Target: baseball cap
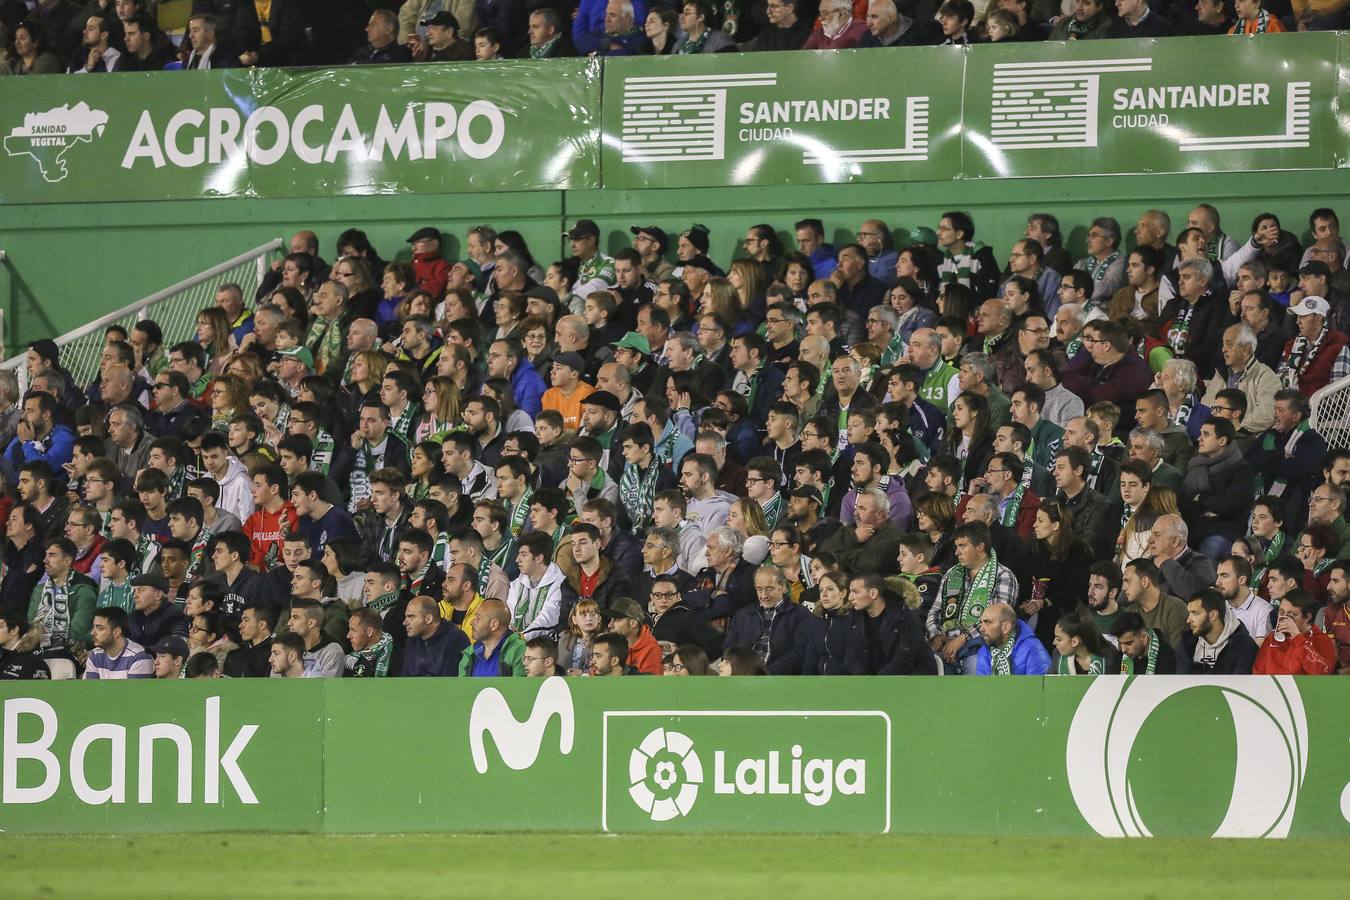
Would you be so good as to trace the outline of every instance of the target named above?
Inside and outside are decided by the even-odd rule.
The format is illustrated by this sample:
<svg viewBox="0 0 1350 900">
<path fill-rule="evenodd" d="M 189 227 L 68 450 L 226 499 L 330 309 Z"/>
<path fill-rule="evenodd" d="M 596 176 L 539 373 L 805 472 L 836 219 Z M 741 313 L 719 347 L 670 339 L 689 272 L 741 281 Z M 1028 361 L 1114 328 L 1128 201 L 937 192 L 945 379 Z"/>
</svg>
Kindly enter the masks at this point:
<svg viewBox="0 0 1350 900">
<path fill-rule="evenodd" d="M 938 241 L 936 233 L 933 229 L 925 226 L 917 226 L 912 228 L 907 232 L 910 242 L 916 244 L 924 244 L 936 246 Z"/>
<path fill-rule="evenodd" d="M 706 254 L 710 246 L 710 231 L 707 226 L 695 223 L 688 230 L 684 232 L 682 236 L 702 254 Z"/>
<path fill-rule="evenodd" d="M 618 597 L 610 604 L 609 617 L 611 621 L 617 618 L 626 618 L 635 620 L 646 624 L 650 622 L 646 613 L 636 601 L 629 597 Z"/>
<path fill-rule="evenodd" d="M 464 265 L 471 275 L 476 279 L 481 276 L 482 270 L 480 264 L 470 258 L 457 261 L 458 263 Z"/>
<path fill-rule="evenodd" d="M 159 640 L 152 648 L 152 655 L 167 654 L 183 658 L 189 655 L 188 645 L 182 637 L 174 635 L 170 635 Z"/>
<path fill-rule="evenodd" d="M 563 232 L 563 236 L 576 240 L 586 236 L 594 237 L 598 239 L 600 236 L 600 231 L 597 224 L 593 220 L 587 219 L 579 219 L 573 227 L 568 231 Z"/>
<path fill-rule="evenodd" d="M 451 13 L 447 11 L 441 11 L 432 17 L 427 19 L 422 20 L 419 24 L 424 27 L 431 26 L 446 27 L 454 29 L 457 33 L 460 29 L 460 24 L 457 18 Z"/>
<path fill-rule="evenodd" d="M 1309 262 L 1300 268 L 1298 274 L 1329 278 L 1331 274 L 1331 270 L 1327 264 L 1319 260 L 1314 260 Z"/>
<path fill-rule="evenodd" d="M 609 345 L 616 349 L 622 348 L 635 351 L 645 356 L 651 356 L 652 351 L 648 339 L 639 333 L 630 330 L 619 340 Z"/>
<path fill-rule="evenodd" d="M 630 227 L 630 232 L 635 236 L 641 234 L 645 234 L 651 238 L 656 240 L 661 250 L 665 250 L 669 245 L 669 241 L 667 233 L 661 228 L 654 226 L 641 226 L 635 225 Z"/>
<path fill-rule="evenodd" d="M 536 298 L 544 300 L 552 305 L 557 305 L 559 302 L 559 298 L 555 290 L 545 285 L 536 285 L 525 292 L 524 296 L 527 298 Z"/>
<path fill-rule="evenodd" d="M 618 413 L 621 409 L 621 405 L 616 395 L 611 392 L 604 390 L 596 390 L 588 395 L 581 401 L 583 405 L 591 405 L 600 407 Z"/>
<path fill-rule="evenodd" d="M 1329 303 L 1322 297 L 1310 296 L 1304 298 L 1302 302 L 1290 308 L 1290 312 L 1298 316 L 1309 315 L 1317 315 L 1325 317 L 1330 313 Z"/>
<path fill-rule="evenodd" d="M 560 364 L 568 367 L 579 373 L 585 373 L 585 362 L 579 353 L 569 351 L 556 355 L 553 360 L 554 364 Z"/>
<path fill-rule="evenodd" d="M 314 361 L 312 353 L 307 347 L 300 346 L 277 351 L 279 356 L 298 359 L 300 361 L 310 369 L 314 369 Z"/>
<path fill-rule="evenodd" d="M 823 498 L 819 490 L 815 487 L 811 485 L 801 485 L 794 488 L 790 493 L 790 497 L 813 500 L 818 504 L 823 505 Z"/>
<path fill-rule="evenodd" d="M 439 230 L 433 227 L 424 227 L 419 229 L 415 232 L 407 239 L 407 243 L 411 244 L 420 240 L 429 239 L 439 240 L 441 236 Z"/>
<path fill-rule="evenodd" d="M 134 587 L 144 586 L 156 588 L 167 593 L 170 588 L 166 579 L 160 572 L 149 572 L 135 577 L 131 580 L 131 585 Z"/>
</svg>

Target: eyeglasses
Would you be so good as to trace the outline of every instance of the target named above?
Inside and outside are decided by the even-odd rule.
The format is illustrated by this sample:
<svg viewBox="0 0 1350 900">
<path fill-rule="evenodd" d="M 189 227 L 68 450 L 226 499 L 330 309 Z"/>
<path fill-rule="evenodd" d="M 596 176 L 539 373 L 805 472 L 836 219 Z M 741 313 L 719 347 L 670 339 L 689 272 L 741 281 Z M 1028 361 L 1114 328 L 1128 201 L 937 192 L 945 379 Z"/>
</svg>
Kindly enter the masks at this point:
<svg viewBox="0 0 1350 900">
<path fill-rule="evenodd" d="M 672 599 L 678 597 L 679 593 L 674 591 L 668 592 L 663 592 L 653 591 L 648 595 L 653 599 Z"/>
<path fill-rule="evenodd" d="M 538 656 L 532 656 L 526 655 L 522 657 L 523 662 L 536 663 L 542 663 L 550 657 Z"/>
<path fill-rule="evenodd" d="M 767 543 L 770 548 L 781 548 L 790 546 L 789 542 L 785 541 L 772 541 L 772 540 Z"/>
<path fill-rule="evenodd" d="M 864 231 L 855 232 L 855 236 L 860 239 L 880 236 L 880 234 L 876 232 Z M 835 12 L 841 12 L 842 10 L 837 9 L 830 12 L 829 14 L 833 14 Z"/>
<path fill-rule="evenodd" d="M 153 386 L 157 389 L 164 388 L 169 388 L 173 386 L 170 383 L 164 382 L 156 382 Z"/>
<path fill-rule="evenodd" d="M 745 480 L 746 483 L 757 482 L 772 482 L 773 478 L 752 476 L 747 476 Z"/>
<path fill-rule="evenodd" d="M 590 461 L 585 458 L 581 458 L 569 457 L 568 463 L 572 465 L 581 465 Z"/>
<path fill-rule="evenodd" d="M 683 672 L 688 671 L 687 667 L 681 663 L 675 662 L 671 662 L 670 666 L 671 672 Z M 771 9 L 774 4 L 770 4 Z"/>
<path fill-rule="evenodd" d="M 766 324 L 784 324 L 787 320 L 783 318 L 766 318 L 765 321 Z"/>
</svg>

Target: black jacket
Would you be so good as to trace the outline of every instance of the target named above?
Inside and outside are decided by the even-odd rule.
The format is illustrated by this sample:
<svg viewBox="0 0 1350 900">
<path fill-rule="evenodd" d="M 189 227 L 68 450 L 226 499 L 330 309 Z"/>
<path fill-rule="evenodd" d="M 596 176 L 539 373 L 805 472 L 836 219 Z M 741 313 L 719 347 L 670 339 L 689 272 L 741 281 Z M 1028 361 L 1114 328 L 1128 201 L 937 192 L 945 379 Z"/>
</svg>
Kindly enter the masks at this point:
<svg viewBox="0 0 1350 900">
<path fill-rule="evenodd" d="M 847 675 L 846 658 L 849 637 L 848 612 L 843 609 L 834 612 L 824 611 L 822 615 L 811 615 L 806 625 L 806 639 L 802 675 Z"/>
<path fill-rule="evenodd" d="M 10 650 L 0 647 L 0 680 L 50 680 L 51 676 L 49 668 L 43 660 L 34 653 L 17 650 Z"/>
<path fill-rule="evenodd" d="M 309 43 L 306 31 L 307 26 L 297 0 L 271 0 L 267 24 L 271 40 L 258 48 L 259 64 L 265 67 L 306 65 L 309 61 Z"/>
<path fill-rule="evenodd" d="M 1168 644 L 1162 634 L 1155 631 L 1153 636 L 1159 646 L 1153 675 L 1169 675 L 1178 673 L 1178 660 L 1177 651 Z M 1106 674 L 1114 674 L 1119 672 L 1123 659 L 1123 655 L 1118 649 L 1112 649 L 1107 658 Z M 1146 659 L 1135 661 L 1135 674 L 1141 674 L 1146 664 Z"/>
<path fill-rule="evenodd" d="M 705 568 L 696 575 L 692 589 L 684 594 L 684 601 L 705 619 L 716 619 L 729 617 L 744 607 L 757 602 L 754 584 L 755 566 L 742 558 L 730 574 L 722 591 L 714 593 L 717 573 L 710 567 Z"/>
<path fill-rule="evenodd" d="M 710 660 L 721 656 L 723 644 L 723 635 L 681 601 L 676 601 L 656 622 L 652 628 L 653 637 L 659 642 L 666 642 L 679 646 L 692 643 L 702 648 Z"/>
<path fill-rule="evenodd" d="M 469 645 L 469 640 L 462 629 L 442 620 L 435 634 L 426 639 L 411 637 L 406 639 L 402 664 L 399 674 L 405 677 L 457 677 L 462 653 Z"/>
<path fill-rule="evenodd" d="M 615 569 L 625 574 L 631 582 L 643 571 L 641 544 L 630 532 L 617 528 L 617 522 L 609 544 L 602 548 L 602 554 L 607 557 L 614 563 Z"/>
<path fill-rule="evenodd" d="M 249 0 L 193 0 L 192 14 L 209 14 L 217 21 L 216 37 L 220 48 L 230 51 L 233 56 L 258 49 L 261 41 L 261 31 L 254 3 Z M 273 0 L 274 15 L 278 2 Z"/>
<path fill-rule="evenodd" d="M 600 579 L 596 585 L 593 594 L 588 598 L 595 601 L 603 614 L 607 614 L 614 600 L 620 597 L 632 597 L 632 584 L 627 571 L 621 569 L 608 558 L 602 555 L 600 559 Z M 567 622 L 573 607 L 579 599 L 584 599 L 580 593 L 580 567 L 569 573 L 561 586 L 561 600 L 560 622 Z"/>
<path fill-rule="evenodd" d="M 846 669 L 849 675 L 909 675 L 936 674 L 936 665 L 933 653 L 924 635 L 924 627 L 917 616 L 901 602 L 889 600 L 881 616 L 870 622 L 867 612 L 853 611 L 847 616 Z M 875 645 L 869 638 L 869 627 L 876 629 Z"/>
<path fill-rule="evenodd" d="M 766 664 L 769 674 L 778 675 L 800 674 L 803 669 L 806 642 L 812 616 L 804 607 L 785 600 L 770 626 L 769 656 Z M 723 643 L 724 650 L 734 647 L 753 648 L 765 629 L 760 606 L 757 602 L 738 611 L 732 618 Z"/>
<path fill-rule="evenodd" d="M 244 645 L 232 651 L 227 655 L 223 669 L 225 676 L 230 678 L 253 677 L 269 677 L 271 672 L 269 660 L 273 639 L 270 635 L 267 639 L 256 645 Z"/>
<path fill-rule="evenodd" d="M 1197 675 L 1244 675 L 1251 674 L 1257 655 L 1257 646 L 1244 625 L 1239 622 L 1228 642 L 1221 651 L 1212 666 L 1204 666 L 1195 661 L 1195 652 L 1198 640 L 1188 629 L 1183 636 L 1183 652 L 1178 659 L 1179 672 Z"/>
</svg>

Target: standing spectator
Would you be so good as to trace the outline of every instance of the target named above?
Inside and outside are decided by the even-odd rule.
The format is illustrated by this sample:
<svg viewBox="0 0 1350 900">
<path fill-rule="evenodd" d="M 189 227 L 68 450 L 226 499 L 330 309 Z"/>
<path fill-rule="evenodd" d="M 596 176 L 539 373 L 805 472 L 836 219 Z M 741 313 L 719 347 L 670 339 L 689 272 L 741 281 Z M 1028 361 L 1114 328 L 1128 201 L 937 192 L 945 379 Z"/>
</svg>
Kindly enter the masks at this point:
<svg viewBox="0 0 1350 900">
<path fill-rule="evenodd" d="M 309 62 L 309 39 L 306 31 L 308 26 L 301 8 L 301 0 L 269 0 L 266 4 L 256 2 L 257 11 L 265 15 L 265 21 L 260 20 L 262 31 L 256 49 L 246 49 L 239 53 L 241 64 L 248 66 L 300 66 Z"/>
</svg>

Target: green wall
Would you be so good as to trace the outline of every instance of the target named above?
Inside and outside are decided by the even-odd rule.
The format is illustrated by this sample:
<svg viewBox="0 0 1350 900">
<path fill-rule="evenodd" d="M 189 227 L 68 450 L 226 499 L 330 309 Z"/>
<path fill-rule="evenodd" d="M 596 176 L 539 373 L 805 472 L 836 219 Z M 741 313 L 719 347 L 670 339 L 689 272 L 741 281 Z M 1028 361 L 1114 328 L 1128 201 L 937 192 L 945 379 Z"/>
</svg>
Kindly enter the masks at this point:
<svg viewBox="0 0 1350 900">
<path fill-rule="evenodd" d="M 599 221 L 610 253 L 627 245 L 629 224 L 656 224 L 674 235 L 696 221 L 712 228 L 712 258 L 724 264 L 737 254 L 747 225 L 769 221 L 789 243 L 792 221 L 810 215 L 823 218 L 835 244 L 847 241 L 863 219 L 878 216 L 895 228 L 935 224 L 943 210 L 962 208 L 974 214 L 980 240 L 992 244 L 1001 262 L 1031 211 L 1047 211 L 1058 216 L 1076 253 L 1080 252 L 1091 217 L 1113 214 L 1128 232 L 1143 209 L 1158 206 L 1172 215 L 1175 233 L 1194 204 L 1205 200 L 1219 207 L 1229 234 L 1244 236 L 1253 216 L 1268 209 L 1278 214 L 1287 229 L 1303 236 L 1310 209 L 1335 203 L 1350 182 L 1350 173 L 1321 171 L 1238 174 L 1149 175 L 862 185 L 713 188 L 689 190 L 593 191 L 370 197 L 336 197 L 295 200 L 206 199 L 194 201 L 87 204 L 11 205 L 0 209 L 0 248 L 8 256 L 0 268 L 0 300 L 6 315 L 5 339 L 10 352 L 35 338 L 55 336 L 270 239 L 310 226 L 319 234 L 323 256 L 331 261 L 335 237 L 348 226 L 363 227 L 384 256 L 408 252 L 404 240 L 415 228 L 432 223 L 450 235 L 447 255 L 462 255 L 465 229 L 481 222 L 522 231 L 539 262 L 546 264 L 565 251 L 562 224 L 583 216 Z"/>
</svg>

